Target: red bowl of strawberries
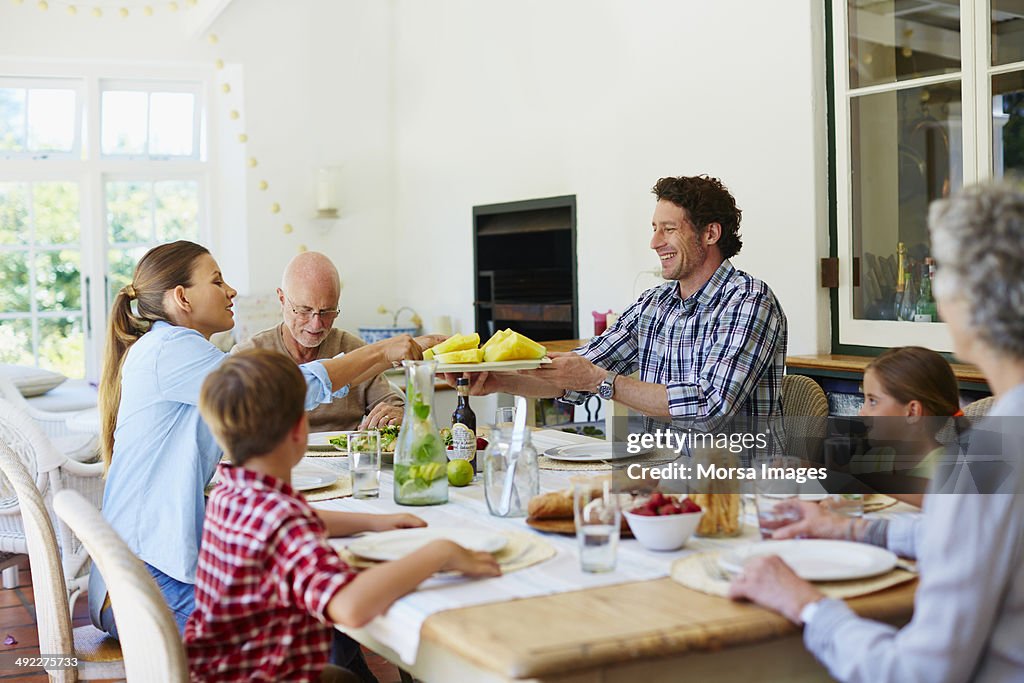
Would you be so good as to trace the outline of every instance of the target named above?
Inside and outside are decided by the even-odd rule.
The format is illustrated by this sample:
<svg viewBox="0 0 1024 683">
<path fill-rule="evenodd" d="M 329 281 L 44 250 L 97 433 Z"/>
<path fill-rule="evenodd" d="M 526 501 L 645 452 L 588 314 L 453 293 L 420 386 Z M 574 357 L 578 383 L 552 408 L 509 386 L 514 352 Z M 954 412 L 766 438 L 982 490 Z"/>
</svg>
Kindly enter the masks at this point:
<svg viewBox="0 0 1024 683">
<path fill-rule="evenodd" d="M 689 498 L 655 492 L 648 497 L 642 498 L 631 509 L 623 511 L 635 538 L 648 550 L 669 551 L 681 548 L 693 534 L 699 524 L 703 513 L 700 507 Z"/>
</svg>

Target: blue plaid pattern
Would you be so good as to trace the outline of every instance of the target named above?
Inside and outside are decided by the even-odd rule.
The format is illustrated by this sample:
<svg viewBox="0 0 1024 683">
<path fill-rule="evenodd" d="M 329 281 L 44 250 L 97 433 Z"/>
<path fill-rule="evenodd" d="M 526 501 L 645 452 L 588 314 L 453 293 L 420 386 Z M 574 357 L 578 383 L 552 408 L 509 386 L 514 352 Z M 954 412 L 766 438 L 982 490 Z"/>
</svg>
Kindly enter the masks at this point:
<svg viewBox="0 0 1024 683">
<path fill-rule="evenodd" d="M 765 283 L 737 269 L 726 259 L 702 288 L 684 301 L 680 296 L 676 280 L 648 290 L 625 311 L 614 326 L 575 351 L 600 367 L 626 375 L 639 371 L 641 381 L 666 385 L 671 420 L 699 423 L 702 429 L 711 429 L 724 418 L 747 419 L 748 423 L 759 423 L 782 416 L 780 393 L 787 343 L 786 317 L 774 294 Z M 569 391 L 562 400 L 579 404 L 591 394 Z"/>
</svg>

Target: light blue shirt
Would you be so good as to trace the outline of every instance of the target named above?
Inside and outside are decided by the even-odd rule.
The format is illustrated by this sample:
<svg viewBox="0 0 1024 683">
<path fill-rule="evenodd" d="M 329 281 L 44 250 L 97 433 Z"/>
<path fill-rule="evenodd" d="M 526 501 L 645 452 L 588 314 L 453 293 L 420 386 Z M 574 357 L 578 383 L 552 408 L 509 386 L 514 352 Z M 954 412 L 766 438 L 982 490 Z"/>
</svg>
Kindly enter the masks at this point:
<svg viewBox="0 0 1024 683">
<path fill-rule="evenodd" d="M 902 629 L 858 617 L 840 600 L 822 600 L 804 631 L 805 646 L 842 682 L 939 683 L 969 681 L 989 683 L 1007 683 L 1024 681 L 1024 495 L 1015 493 L 932 493 L 925 497 L 923 514 L 896 518 L 888 524 L 886 545 L 897 554 L 917 558 L 920 575 L 912 621 Z M 1024 386 L 1018 386 L 994 405 L 989 417 L 1007 416 L 995 426 L 1014 447 L 1002 453 L 1019 456 L 1024 453 L 1019 434 L 1005 433 L 1017 429 L 1024 414 Z"/>
<path fill-rule="evenodd" d="M 122 391 L 114 438 L 114 448 L 103 499 L 103 515 L 140 559 L 180 582 L 194 583 L 205 510 L 204 490 L 223 454 L 201 417 L 197 405 L 203 380 L 229 356 L 192 329 L 158 322 L 127 351 L 122 371 Z M 334 393 L 327 371 L 319 360 L 299 366 L 307 383 L 306 410 L 348 394 L 347 385 Z"/>
</svg>

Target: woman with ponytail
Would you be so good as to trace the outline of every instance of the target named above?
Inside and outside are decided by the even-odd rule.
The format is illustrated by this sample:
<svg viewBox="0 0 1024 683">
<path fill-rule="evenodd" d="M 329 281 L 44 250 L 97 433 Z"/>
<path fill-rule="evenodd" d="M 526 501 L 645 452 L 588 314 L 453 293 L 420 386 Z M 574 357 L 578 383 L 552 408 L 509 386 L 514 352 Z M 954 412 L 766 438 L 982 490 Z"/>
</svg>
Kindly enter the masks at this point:
<svg viewBox="0 0 1024 683">
<path fill-rule="evenodd" d="M 131 282 L 118 293 L 113 303 L 100 388 L 101 444 L 107 475 L 102 514 L 149 569 L 181 628 L 194 607 L 193 588 L 204 515 L 204 490 L 223 454 L 196 407 L 203 381 L 227 356 L 209 341 L 210 335 L 233 328 L 232 302 L 237 292 L 226 283 L 216 262 L 205 247 L 184 240 L 156 246 L 140 259 Z M 403 359 L 421 359 L 423 350 L 441 339 L 430 337 L 415 339 L 405 335 L 365 346 L 343 356 L 299 366 L 307 383 L 306 410 L 346 395 L 349 384 L 365 381 Z M 117 637 L 103 579 L 93 567 L 88 594 L 91 619 L 96 626 Z"/>
</svg>

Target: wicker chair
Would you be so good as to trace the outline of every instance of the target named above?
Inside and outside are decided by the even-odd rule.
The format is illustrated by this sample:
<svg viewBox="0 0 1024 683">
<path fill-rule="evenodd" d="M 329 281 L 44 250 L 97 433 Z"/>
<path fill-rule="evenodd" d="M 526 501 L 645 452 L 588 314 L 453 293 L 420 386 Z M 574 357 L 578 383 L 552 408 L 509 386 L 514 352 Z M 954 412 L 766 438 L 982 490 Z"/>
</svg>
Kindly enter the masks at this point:
<svg viewBox="0 0 1024 683">
<path fill-rule="evenodd" d="M 964 417 L 975 419 L 986 417 L 995 401 L 995 397 L 991 396 L 974 401 L 963 408 Z"/>
<path fill-rule="evenodd" d="M 11 380 L 0 375 L 0 400 L 4 400 L 21 410 L 38 423 L 42 430 L 53 442 L 56 448 L 72 459 L 81 462 L 95 461 L 99 455 L 99 446 L 98 439 L 94 434 L 76 433 L 69 431 L 66 422 L 67 418 L 76 411 L 49 411 L 36 408 L 25 398 Z"/>
<path fill-rule="evenodd" d="M 77 492 L 64 490 L 55 495 L 54 507 L 58 516 L 71 527 L 81 539 L 105 579 L 121 642 L 126 674 L 129 681 L 145 681 L 149 683 L 187 683 L 189 677 L 186 656 L 175 622 L 156 584 L 141 562 L 95 508 Z"/>
<path fill-rule="evenodd" d="M 0 441 L 16 453 L 48 506 L 55 492 L 68 488 L 78 490 L 96 505 L 101 505 L 104 484 L 102 463 L 84 464 L 68 458 L 57 450 L 35 421 L 15 406 L 0 399 Z M 68 600 L 73 613 L 75 601 L 87 589 L 89 569 L 89 557 L 80 543 L 67 526 L 55 520 L 54 524 L 62 557 L 63 573 L 69 592 Z M 21 517 L 18 499 L 9 491 L 0 490 L 0 551 L 22 553 L 27 552 L 26 536 Z"/>
<path fill-rule="evenodd" d="M 798 457 L 804 460 L 815 462 L 820 461 L 819 452 L 827 431 L 827 419 L 829 412 L 828 400 L 823 390 L 815 381 L 805 376 L 797 375 L 785 375 L 782 380 L 781 395 L 786 435 L 786 454 Z"/>
<path fill-rule="evenodd" d="M 73 629 L 67 594 L 56 537 L 50 516 L 44 504 L 43 498 L 18 455 L 4 444 L 0 443 L 0 471 L 5 479 L 0 486 L 12 489 L 18 500 L 25 531 L 27 548 L 32 570 L 32 583 L 40 653 L 75 653 L 79 661 L 77 669 L 56 669 L 48 671 L 51 681 L 67 681 L 124 678 L 124 670 L 118 642 L 103 632 L 90 625 Z"/>
</svg>

